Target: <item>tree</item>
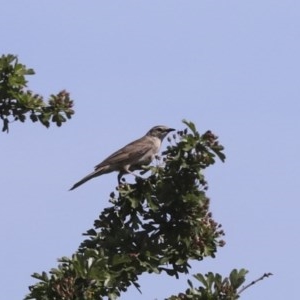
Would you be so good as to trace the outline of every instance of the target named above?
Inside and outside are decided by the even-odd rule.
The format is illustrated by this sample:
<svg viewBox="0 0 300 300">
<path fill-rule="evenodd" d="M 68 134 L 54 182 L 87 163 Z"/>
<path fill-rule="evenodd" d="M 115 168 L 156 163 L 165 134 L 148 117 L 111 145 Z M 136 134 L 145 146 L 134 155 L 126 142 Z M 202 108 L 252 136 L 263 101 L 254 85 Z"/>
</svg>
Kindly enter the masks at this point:
<svg viewBox="0 0 300 300">
<path fill-rule="evenodd" d="M 51 122 L 55 123 L 59 126 L 68 119 L 74 114 L 73 106 L 73 102 L 70 98 L 68 92 L 64 91 L 59 92 L 57 95 L 51 95 L 47 104 L 41 95 L 35 94 L 26 88 L 27 86 L 26 75 L 34 75 L 34 69 L 27 69 L 25 65 L 20 64 L 16 56 L 10 54 L 6 55 L 2 55 L 0 59 L 0 117 L 3 121 L 2 132 L 9 132 L 9 124 L 13 121 L 18 121 L 25 122 L 28 115 L 32 122 L 38 122 L 49 128 Z"/>
<path fill-rule="evenodd" d="M 138 277 L 144 273 L 164 273 L 178 278 L 181 273 L 189 273 L 191 260 L 201 260 L 208 256 L 215 257 L 218 247 L 222 247 L 225 243 L 222 239 L 224 233 L 220 225 L 213 218 L 209 208 L 210 200 L 206 195 L 208 185 L 202 171 L 215 163 L 216 157 L 224 161 L 223 146 L 219 144 L 217 137 L 210 130 L 201 135 L 196 129 L 193 123 L 184 121 L 187 128 L 168 139 L 170 143 L 155 166 L 147 167 L 142 173 L 149 172 L 150 176 L 143 178 L 137 177 L 135 183 L 122 182 L 110 196 L 111 206 L 104 209 L 94 223 L 94 227 L 85 233 L 86 238 L 71 258 L 64 257 L 59 260 L 59 265 L 48 273 L 36 274 L 31 275 L 39 281 L 30 287 L 30 292 L 25 299 L 51 300 L 55 299 L 76 300 L 92 300 L 106 298 L 115 299 L 132 284 L 139 290 Z M 246 270 L 232 270 L 229 276 L 224 278 L 219 274 L 209 273 L 205 275 L 199 274 L 193 275 L 202 285 L 196 289 L 189 280 L 190 288 L 184 293 L 167 298 L 171 300 L 184 299 L 200 299 L 231 300 L 239 298 L 239 289 L 245 280 Z"/>
<path fill-rule="evenodd" d="M 25 299 L 49 300 L 59 299 L 70 300 L 91 300 L 104 298 L 115 299 L 132 284 L 139 290 L 138 277 L 145 272 L 165 273 L 178 278 L 181 273 L 190 273 L 189 260 L 201 260 L 208 256 L 215 257 L 218 247 L 224 246 L 222 226 L 213 219 L 209 207 L 210 200 L 206 195 L 208 185 L 203 174 L 203 170 L 215 163 L 216 156 L 224 162 L 223 146 L 219 144 L 217 136 L 208 131 L 201 135 L 196 129 L 194 123 L 183 121 L 188 128 L 173 135 L 172 141 L 156 166 L 147 167 L 141 174 L 151 172 L 151 176 L 144 178 L 138 176 L 133 184 L 122 182 L 110 196 L 111 206 L 105 209 L 94 223 L 94 227 L 85 233 L 88 238 L 83 241 L 78 250 L 71 258 L 64 257 L 59 260 L 59 265 L 48 273 L 44 272 L 31 275 L 39 281 L 30 287 L 30 292 Z M 0 57 L 0 117 L 3 122 L 2 131 L 8 132 L 10 123 L 14 121 L 24 122 L 28 116 L 34 122 L 39 122 L 48 128 L 52 122 L 59 126 L 73 115 L 73 102 L 66 91 L 61 91 L 56 95 L 52 95 L 46 104 L 43 97 L 28 90 L 25 76 L 34 74 L 34 71 L 19 63 L 17 57 L 11 54 Z M 241 288 L 248 270 L 243 269 L 239 270 L 233 269 L 229 276 L 224 278 L 219 274 L 209 273 L 205 275 L 199 273 L 193 276 L 201 285 L 195 288 L 189 279 L 188 283 L 189 287 L 183 294 L 169 296 L 168 300 L 193 299 L 236 300 L 244 290 L 272 274 L 267 273 L 249 284 Z"/>
</svg>

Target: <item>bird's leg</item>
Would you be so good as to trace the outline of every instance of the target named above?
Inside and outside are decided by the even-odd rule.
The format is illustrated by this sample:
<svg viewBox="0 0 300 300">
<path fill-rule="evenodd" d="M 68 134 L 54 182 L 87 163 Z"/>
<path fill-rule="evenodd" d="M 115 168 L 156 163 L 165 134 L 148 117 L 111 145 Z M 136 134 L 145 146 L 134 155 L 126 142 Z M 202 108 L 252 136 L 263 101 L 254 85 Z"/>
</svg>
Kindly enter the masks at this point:
<svg viewBox="0 0 300 300">
<path fill-rule="evenodd" d="M 121 179 L 124 174 L 130 174 L 136 177 L 140 177 L 140 176 L 136 174 L 132 171 L 130 170 L 131 166 L 129 165 L 125 166 L 122 170 L 121 169 L 118 175 L 118 181 L 119 185 L 121 183 Z M 133 169 L 135 169 L 134 166 Z"/>
<path fill-rule="evenodd" d="M 126 172 L 120 171 L 117 178 L 118 179 L 118 183 L 120 186 L 122 177 L 125 173 Z"/>
<path fill-rule="evenodd" d="M 134 173 L 130 170 L 130 166 L 126 166 L 123 168 L 124 169 L 120 171 L 118 175 L 118 183 L 121 184 L 121 180 L 123 175 L 126 174 L 130 174 L 136 177 L 140 177 Z"/>
</svg>

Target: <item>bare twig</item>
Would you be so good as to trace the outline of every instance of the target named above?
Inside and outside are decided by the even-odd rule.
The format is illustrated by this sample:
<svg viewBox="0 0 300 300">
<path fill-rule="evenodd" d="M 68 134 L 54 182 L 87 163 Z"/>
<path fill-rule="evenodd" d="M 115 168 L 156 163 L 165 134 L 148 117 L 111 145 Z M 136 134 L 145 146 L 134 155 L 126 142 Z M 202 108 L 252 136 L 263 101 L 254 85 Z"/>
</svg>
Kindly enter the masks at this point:
<svg viewBox="0 0 300 300">
<path fill-rule="evenodd" d="M 270 276 L 274 274 L 271 273 L 264 273 L 261 277 L 253 281 L 247 285 L 241 288 L 242 289 L 238 292 L 238 296 L 239 295 L 246 290 L 246 289 L 255 284 L 259 281 L 264 279 L 265 278 L 269 277 Z"/>
</svg>

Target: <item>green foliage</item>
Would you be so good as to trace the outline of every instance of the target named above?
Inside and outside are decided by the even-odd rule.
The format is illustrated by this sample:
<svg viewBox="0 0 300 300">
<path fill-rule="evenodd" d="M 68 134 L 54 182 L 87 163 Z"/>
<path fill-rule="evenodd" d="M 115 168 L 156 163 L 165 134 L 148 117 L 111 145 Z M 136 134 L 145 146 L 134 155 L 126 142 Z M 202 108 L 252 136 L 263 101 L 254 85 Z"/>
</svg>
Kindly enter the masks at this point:
<svg viewBox="0 0 300 300">
<path fill-rule="evenodd" d="M 185 293 L 180 293 L 179 295 L 170 297 L 166 300 L 186 300 L 190 299 L 201 300 L 235 300 L 239 298 L 239 294 L 238 290 L 245 281 L 245 275 L 249 272 L 244 269 L 239 270 L 233 269 L 229 276 L 224 278 L 219 274 L 214 274 L 210 272 L 204 276 L 201 274 L 197 274 L 193 276 L 202 284 L 199 288 L 195 288 L 189 279 L 188 283 L 190 287 Z"/>
<path fill-rule="evenodd" d="M 0 59 L 0 117 L 3 122 L 2 131 L 7 132 L 9 131 L 9 123 L 13 121 L 19 121 L 24 122 L 28 115 L 32 122 L 38 122 L 49 128 L 51 122 L 55 123 L 59 126 L 68 119 L 74 114 L 73 108 L 73 101 L 70 100 L 69 93 L 62 91 L 55 95 L 51 95 L 47 103 L 44 102 L 43 97 L 26 89 L 27 83 L 25 76 L 34 74 L 34 71 L 19 63 L 17 57 L 9 54 L 10 55 L 2 55 Z"/>
<path fill-rule="evenodd" d="M 184 121 L 188 128 L 178 132 L 168 139 L 170 143 L 163 155 L 156 165 L 146 168 L 152 173 L 146 178 L 136 178 L 136 183 L 126 183 L 124 180 L 110 196 L 111 206 L 103 210 L 99 217 L 94 223 L 94 227 L 86 232 L 87 239 L 83 241 L 78 250 L 71 258 L 61 258 L 58 268 L 53 269 L 48 273 L 36 274 L 32 276 L 40 281 L 30 288 L 30 293 L 25 299 L 50 300 L 54 299 L 77 300 L 101 299 L 106 296 L 114 300 L 132 284 L 139 289 L 138 276 L 145 272 L 159 274 L 163 272 L 171 276 L 178 278 L 181 273 L 188 273 L 190 269 L 189 260 L 201 260 L 206 257 L 215 257 L 218 247 L 224 245 L 222 238 L 224 234 L 220 224 L 213 219 L 209 207 L 210 199 L 205 195 L 208 186 L 203 173 L 204 169 L 214 164 L 217 156 L 224 162 L 223 147 L 218 143 L 218 139 L 212 132 L 208 131 L 201 135 L 196 129 L 193 123 Z M 232 272 L 229 279 L 222 279 L 220 275 L 214 275 L 210 273 L 205 277 L 200 274 L 194 276 L 205 286 L 198 289 L 191 288 L 184 299 L 192 299 L 191 295 L 203 294 L 211 298 L 198 298 L 202 299 L 237 299 L 235 298 L 225 298 L 221 295 L 234 295 L 237 287 L 243 282 L 244 270 Z"/>
</svg>

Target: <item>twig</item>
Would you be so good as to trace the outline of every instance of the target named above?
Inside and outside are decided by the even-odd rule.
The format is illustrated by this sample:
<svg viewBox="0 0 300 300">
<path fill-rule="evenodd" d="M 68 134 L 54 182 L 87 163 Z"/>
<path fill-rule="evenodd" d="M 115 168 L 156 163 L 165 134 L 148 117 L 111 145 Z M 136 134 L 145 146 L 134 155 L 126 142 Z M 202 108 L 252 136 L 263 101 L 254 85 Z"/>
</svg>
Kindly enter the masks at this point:
<svg viewBox="0 0 300 300">
<path fill-rule="evenodd" d="M 264 273 L 261 277 L 253 281 L 247 285 L 242 288 L 241 289 L 238 293 L 238 295 L 239 295 L 246 290 L 246 289 L 255 284 L 259 281 L 264 279 L 265 278 L 266 278 L 274 274 L 271 273 Z"/>
</svg>

